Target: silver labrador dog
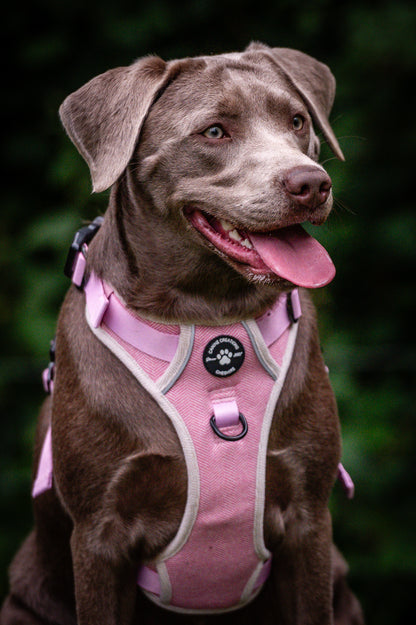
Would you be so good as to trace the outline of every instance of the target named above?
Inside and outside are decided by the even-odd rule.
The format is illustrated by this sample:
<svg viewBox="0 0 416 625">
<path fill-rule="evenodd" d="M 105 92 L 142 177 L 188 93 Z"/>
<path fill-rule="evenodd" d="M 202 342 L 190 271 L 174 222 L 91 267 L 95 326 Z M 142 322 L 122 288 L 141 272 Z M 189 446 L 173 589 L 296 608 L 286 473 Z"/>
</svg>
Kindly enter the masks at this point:
<svg viewBox="0 0 416 625">
<path fill-rule="evenodd" d="M 328 121 L 336 84 L 327 66 L 298 51 L 252 44 L 243 52 L 170 61 L 150 56 L 98 76 L 64 100 L 60 113 L 66 130 L 90 168 L 94 192 L 112 188 L 108 209 L 73 254 L 70 269 L 74 284 L 67 294 L 58 322 L 53 388 L 41 411 L 35 449 L 33 487 L 35 527 L 15 557 L 10 570 L 10 592 L 1 611 L 1 625 L 137 625 L 189 623 L 287 625 L 363 624 L 360 605 L 346 584 L 346 564 L 332 544 L 331 521 L 327 506 L 340 461 L 340 433 L 336 405 L 320 351 L 315 312 L 307 290 L 327 284 L 334 277 L 334 267 L 326 251 L 299 224 L 323 224 L 332 209 L 331 180 L 318 161 L 321 133 L 339 159 L 344 158 Z"/>
</svg>

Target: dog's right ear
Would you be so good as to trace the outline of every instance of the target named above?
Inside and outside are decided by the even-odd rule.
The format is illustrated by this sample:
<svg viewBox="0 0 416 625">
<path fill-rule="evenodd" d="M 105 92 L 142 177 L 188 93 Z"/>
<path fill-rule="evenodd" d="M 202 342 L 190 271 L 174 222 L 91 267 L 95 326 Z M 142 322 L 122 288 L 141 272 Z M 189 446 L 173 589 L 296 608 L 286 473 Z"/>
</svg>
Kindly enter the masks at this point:
<svg viewBox="0 0 416 625">
<path fill-rule="evenodd" d="M 67 97 L 59 109 L 61 120 L 68 134 L 87 163 L 90 169 L 94 192 L 100 192 L 111 186 L 123 172 L 132 156 L 143 122 L 150 107 L 160 91 L 170 80 L 175 69 L 174 65 L 166 63 L 158 57 L 146 57 L 129 66 L 112 69 L 94 78 L 82 87 Z"/>
</svg>

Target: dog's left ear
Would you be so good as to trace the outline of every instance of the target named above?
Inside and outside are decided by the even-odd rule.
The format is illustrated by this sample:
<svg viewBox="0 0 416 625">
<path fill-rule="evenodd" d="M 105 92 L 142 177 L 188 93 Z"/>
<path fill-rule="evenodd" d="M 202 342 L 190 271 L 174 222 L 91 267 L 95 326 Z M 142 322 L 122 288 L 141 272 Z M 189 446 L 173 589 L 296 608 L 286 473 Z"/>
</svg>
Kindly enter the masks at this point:
<svg viewBox="0 0 416 625">
<path fill-rule="evenodd" d="M 286 48 L 271 48 L 261 43 L 253 42 L 248 46 L 247 51 L 260 51 L 269 57 L 280 69 L 285 75 L 291 84 L 303 99 L 314 121 L 321 131 L 335 155 L 341 160 L 345 160 L 344 156 L 329 122 L 329 116 L 335 96 L 335 79 L 328 66 L 308 55 L 297 50 Z"/>
<path fill-rule="evenodd" d="M 73 142 L 89 166 L 93 185 L 93 191 L 100 192 L 111 186 L 123 172 L 132 156 L 142 125 L 150 107 L 161 89 L 167 84 L 175 69 L 173 64 L 167 64 L 159 57 L 146 57 L 129 66 L 112 69 L 94 78 L 66 98 L 59 110 L 62 123 Z"/>
</svg>

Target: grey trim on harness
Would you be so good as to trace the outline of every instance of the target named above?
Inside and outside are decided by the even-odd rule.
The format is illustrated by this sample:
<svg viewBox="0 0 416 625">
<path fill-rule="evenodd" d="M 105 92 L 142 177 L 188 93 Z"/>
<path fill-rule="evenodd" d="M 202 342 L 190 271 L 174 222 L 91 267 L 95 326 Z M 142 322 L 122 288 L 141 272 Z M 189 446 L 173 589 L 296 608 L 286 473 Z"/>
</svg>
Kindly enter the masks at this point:
<svg viewBox="0 0 416 625">
<path fill-rule="evenodd" d="M 175 384 L 184 370 L 191 356 L 193 348 L 195 335 L 195 325 L 189 326 L 181 326 L 180 331 L 180 335 L 178 348 L 174 358 L 166 371 L 161 378 L 158 379 L 157 383 L 163 395 L 165 395 Z"/>
</svg>

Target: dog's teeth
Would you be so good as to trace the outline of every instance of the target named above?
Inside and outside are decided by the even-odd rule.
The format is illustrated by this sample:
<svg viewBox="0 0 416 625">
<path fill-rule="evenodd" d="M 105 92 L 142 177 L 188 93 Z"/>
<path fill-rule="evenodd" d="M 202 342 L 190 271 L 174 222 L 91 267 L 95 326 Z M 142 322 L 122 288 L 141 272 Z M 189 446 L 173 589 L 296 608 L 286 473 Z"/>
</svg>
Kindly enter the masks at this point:
<svg viewBox="0 0 416 625">
<path fill-rule="evenodd" d="M 234 228 L 234 226 L 229 222 L 222 219 L 221 218 L 220 223 L 221 225 L 224 230 L 228 232 L 233 230 Z"/>
<path fill-rule="evenodd" d="M 240 241 L 240 244 L 248 249 L 253 249 L 253 246 L 250 241 L 246 238 L 244 240 Z"/>
<path fill-rule="evenodd" d="M 236 229 L 232 229 L 234 230 L 228 231 L 228 236 L 232 239 L 238 242 L 242 242 L 242 238 L 238 231 Z"/>
<path fill-rule="evenodd" d="M 221 219 L 220 222 L 222 228 L 227 234 L 229 238 L 239 243 L 248 249 L 253 249 L 251 242 L 247 238 L 242 236 L 236 228 L 229 222 L 225 220 Z"/>
</svg>

